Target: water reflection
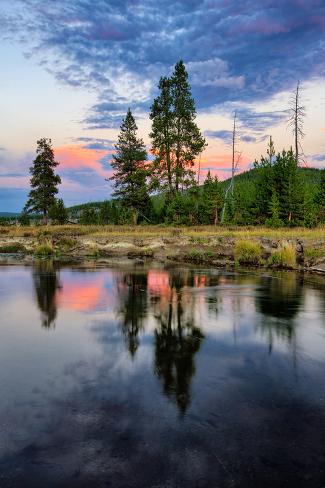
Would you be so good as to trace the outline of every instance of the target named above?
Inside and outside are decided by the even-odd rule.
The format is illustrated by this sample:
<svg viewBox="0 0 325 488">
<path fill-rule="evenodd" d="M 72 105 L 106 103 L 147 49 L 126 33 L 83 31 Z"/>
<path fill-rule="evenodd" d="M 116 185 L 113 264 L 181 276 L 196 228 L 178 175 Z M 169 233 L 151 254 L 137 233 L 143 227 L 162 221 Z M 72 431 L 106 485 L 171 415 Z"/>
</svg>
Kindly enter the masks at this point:
<svg viewBox="0 0 325 488">
<path fill-rule="evenodd" d="M 198 309 L 208 323 L 218 320 L 219 313 L 224 317 L 230 316 L 233 342 L 237 344 L 238 326 L 242 314 L 260 312 L 261 320 L 255 319 L 255 332 L 264 338 L 271 355 L 276 339 L 296 348 L 296 317 L 302 305 L 303 279 L 292 272 L 284 276 L 240 275 L 205 272 L 188 269 L 127 270 L 111 273 L 86 270 L 79 271 L 77 276 L 69 275 L 60 284 L 59 271 L 51 261 L 39 261 L 33 269 L 33 280 L 37 305 L 41 313 L 41 323 L 44 328 L 54 327 L 58 307 L 69 308 L 79 312 L 114 308 L 115 320 L 119 325 L 124 342 L 131 358 L 135 358 L 141 342 L 141 337 L 150 332 L 153 338 L 154 354 L 153 366 L 155 375 L 161 382 L 163 392 L 168 398 L 176 403 L 180 412 L 185 413 L 191 401 L 191 383 L 196 372 L 195 357 L 200 349 L 204 336 L 201 323 L 198 323 Z"/>
<path fill-rule="evenodd" d="M 257 294 L 257 305 L 262 314 L 279 319 L 283 319 L 286 323 L 291 321 L 298 313 L 302 302 L 303 276 L 288 272 L 284 275 L 276 276 L 269 276 L 261 277 L 260 284 L 263 289 L 262 293 Z"/>
<path fill-rule="evenodd" d="M 139 345 L 139 340 L 138 336 L 140 331 L 144 328 L 145 321 L 147 316 L 147 272 L 136 272 L 118 275 L 117 280 L 117 297 L 118 303 L 116 316 L 120 323 L 122 332 L 126 346 L 132 358 L 134 357 Z"/>
<path fill-rule="evenodd" d="M 185 287 L 188 282 L 193 283 L 193 276 L 184 275 L 179 272 L 171 272 L 167 296 L 167 300 L 160 296 L 152 302 L 157 325 L 155 332 L 155 371 L 158 377 L 162 380 L 164 393 L 170 398 L 174 398 L 181 413 L 185 413 L 190 402 L 191 392 L 191 381 L 195 371 L 194 355 L 198 352 L 204 335 L 201 330 L 195 323 L 194 315 L 195 295 L 189 293 Z"/>
<path fill-rule="evenodd" d="M 287 273 L 286 276 L 270 276 L 262 277 L 260 281 L 261 287 L 260 291 L 256 296 L 256 301 L 257 309 L 263 314 L 263 318 L 258 322 L 256 328 L 263 336 L 267 342 L 270 355 L 272 352 L 274 343 L 276 339 L 288 344 L 292 346 L 294 355 L 296 358 L 296 330 L 297 324 L 294 319 L 297 316 L 302 305 L 303 295 L 303 275 L 297 275 L 294 273 Z"/>
<path fill-rule="evenodd" d="M 56 294 L 60 287 L 58 272 L 54 264 L 50 259 L 46 261 L 38 261 L 33 268 L 33 280 L 36 298 L 39 309 L 41 313 L 41 321 L 42 327 L 47 328 L 55 327 L 55 321 L 57 314 Z"/>
<path fill-rule="evenodd" d="M 325 384 L 324 283 L 313 284 L 292 273 L 268 275 L 196 269 L 128 267 L 111 269 L 95 269 L 57 268 L 53 263 L 39 262 L 34 269 L 21 267 L 0 269 L 0 379 L 1 391 L 0 414 L 0 485 L 6 487 L 83 486 L 146 487 L 179 486 L 209 488 L 213 486 L 267 487 L 282 486 L 309 487 L 324 486 Z M 50 336 L 43 328 L 55 325 Z M 292 363 L 297 351 L 298 366 Z"/>
</svg>

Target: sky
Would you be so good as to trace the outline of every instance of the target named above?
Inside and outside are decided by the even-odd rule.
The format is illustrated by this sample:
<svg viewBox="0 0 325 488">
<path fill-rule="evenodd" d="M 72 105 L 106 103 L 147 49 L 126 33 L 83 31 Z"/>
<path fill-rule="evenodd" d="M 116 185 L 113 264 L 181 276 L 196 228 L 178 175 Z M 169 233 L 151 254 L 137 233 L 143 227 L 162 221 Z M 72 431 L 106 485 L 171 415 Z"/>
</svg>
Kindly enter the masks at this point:
<svg viewBox="0 0 325 488">
<path fill-rule="evenodd" d="M 238 137 L 239 171 L 247 170 L 265 153 L 269 134 L 273 137 L 276 150 L 289 149 L 293 143 L 293 136 L 287 122 L 290 97 L 298 81 L 302 83 L 302 96 L 306 111 L 303 146 L 307 166 L 324 168 L 325 162 L 325 0 L 186 0 L 182 1 L 160 0 L 51 0 L 0 0 L 0 108 L 0 211 L 21 211 L 29 189 L 29 169 L 35 157 L 37 139 L 51 137 L 61 178 L 60 195 L 68 205 L 109 198 L 112 188 L 105 179 L 113 174 L 110 164 L 120 124 L 129 106 L 135 115 L 140 134 L 150 151 L 150 120 L 148 115 L 160 76 L 170 75 L 176 62 L 183 58 L 187 68 L 198 115 L 197 122 L 208 143 L 208 147 L 197 161 L 202 182 L 209 169 L 221 179 L 228 178 L 231 164 L 231 140 L 232 118 L 236 110 L 238 118 Z"/>
</svg>

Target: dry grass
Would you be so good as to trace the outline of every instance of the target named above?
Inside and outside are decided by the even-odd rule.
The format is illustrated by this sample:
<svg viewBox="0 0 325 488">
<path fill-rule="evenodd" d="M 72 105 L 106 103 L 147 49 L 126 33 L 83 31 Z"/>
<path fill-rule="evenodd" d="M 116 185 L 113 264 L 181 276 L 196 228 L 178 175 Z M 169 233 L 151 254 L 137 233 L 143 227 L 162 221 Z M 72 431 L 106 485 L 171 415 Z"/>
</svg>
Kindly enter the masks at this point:
<svg viewBox="0 0 325 488">
<path fill-rule="evenodd" d="M 287 269 L 294 269 L 296 266 L 296 250 L 294 246 L 290 244 L 285 244 L 279 249 L 278 249 L 272 253 L 268 261 L 268 264 L 273 267 Z"/>
<path fill-rule="evenodd" d="M 261 260 L 262 252 L 260 244 L 253 242 L 250 240 L 238 240 L 235 245 L 235 261 L 240 264 L 250 264 L 255 265 L 259 264 Z"/>
<path fill-rule="evenodd" d="M 51 241 L 48 239 L 42 243 L 37 246 L 34 253 L 37 256 L 49 256 L 53 254 L 54 254 L 54 247 L 52 241 Z"/>
<path fill-rule="evenodd" d="M 62 226 L 6 227 L 0 227 L 0 235 L 4 236 L 19 237 L 72 236 L 117 237 L 121 236 L 126 237 L 170 237 L 175 236 L 175 229 L 179 236 L 191 237 L 194 239 L 207 237 L 211 236 L 216 237 L 220 236 L 238 238 L 243 240 L 247 239 L 263 237 L 274 239 L 293 239 L 297 238 L 310 239 L 325 239 L 325 226 L 311 229 L 303 228 L 282 228 L 276 229 L 261 227 L 246 227 L 204 226 L 182 227 L 177 228 L 160 225 L 152 226 L 99 226 L 65 225 Z"/>
</svg>

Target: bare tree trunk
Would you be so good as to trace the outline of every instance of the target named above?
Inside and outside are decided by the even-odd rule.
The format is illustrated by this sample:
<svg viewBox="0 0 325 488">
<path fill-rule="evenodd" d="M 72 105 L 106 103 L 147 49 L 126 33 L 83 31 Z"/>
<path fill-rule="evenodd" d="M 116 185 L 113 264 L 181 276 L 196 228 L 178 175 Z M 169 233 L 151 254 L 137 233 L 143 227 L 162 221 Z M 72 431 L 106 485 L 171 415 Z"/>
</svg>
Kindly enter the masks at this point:
<svg viewBox="0 0 325 488">
<path fill-rule="evenodd" d="M 200 182 L 200 178 L 201 162 L 201 155 L 200 153 L 199 162 L 198 171 L 197 182 L 198 187 Z"/>
<path fill-rule="evenodd" d="M 232 145 L 232 168 L 231 181 L 229 186 L 226 191 L 225 196 L 224 206 L 223 207 L 221 217 L 221 222 L 222 224 L 224 222 L 224 218 L 227 202 L 228 197 L 230 193 L 233 198 L 234 188 L 234 183 L 235 167 L 236 169 L 235 162 L 235 156 L 236 150 L 235 152 L 236 140 L 236 118 L 237 116 L 235 111 L 233 124 Z"/>
<path fill-rule="evenodd" d="M 234 187 L 234 183 L 235 165 L 235 149 L 236 131 L 236 112 L 235 112 L 233 124 L 232 146 L 232 167 L 231 186 L 231 192 L 233 196 Z"/>
<path fill-rule="evenodd" d="M 135 209 L 133 209 L 133 225 L 137 225 L 138 219 L 138 211 Z"/>
<path fill-rule="evenodd" d="M 295 103 L 294 125 L 295 137 L 295 156 L 297 164 L 298 164 L 299 155 L 298 142 L 298 108 L 299 88 L 299 81 L 296 88 Z"/>
<path fill-rule="evenodd" d="M 218 209 L 216 206 L 215 213 L 214 225 L 217 225 L 218 219 Z"/>
<path fill-rule="evenodd" d="M 298 165 L 302 158 L 301 157 L 303 154 L 301 143 L 304 136 L 303 128 L 305 115 L 305 107 L 301 103 L 301 86 L 299 80 L 296 87 L 296 88 L 291 97 L 290 102 L 290 111 L 291 115 L 288 121 L 289 124 L 292 128 L 294 139 L 294 152 L 295 158 L 297 165 Z"/>
</svg>

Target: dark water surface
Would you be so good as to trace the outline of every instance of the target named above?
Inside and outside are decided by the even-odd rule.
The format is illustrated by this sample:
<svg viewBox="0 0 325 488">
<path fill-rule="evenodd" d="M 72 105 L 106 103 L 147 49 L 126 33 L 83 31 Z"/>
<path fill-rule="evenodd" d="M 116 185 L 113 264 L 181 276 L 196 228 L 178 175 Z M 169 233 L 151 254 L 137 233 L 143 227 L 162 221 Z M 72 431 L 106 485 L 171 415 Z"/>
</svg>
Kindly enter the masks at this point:
<svg viewBox="0 0 325 488">
<path fill-rule="evenodd" d="M 47 261 L 33 267 L 0 267 L 0 487 L 44 488 L 51 487 L 173 488 L 212 487 L 325 487 L 325 282 L 319 279 L 288 273 L 273 275 L 266 273 L 230 273 L 213 270 L 178 268 L 143 268 L 87 269 L 59 268 Z"/>
</svg>

